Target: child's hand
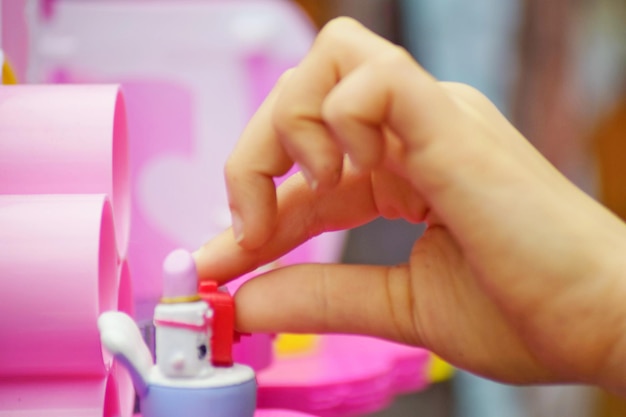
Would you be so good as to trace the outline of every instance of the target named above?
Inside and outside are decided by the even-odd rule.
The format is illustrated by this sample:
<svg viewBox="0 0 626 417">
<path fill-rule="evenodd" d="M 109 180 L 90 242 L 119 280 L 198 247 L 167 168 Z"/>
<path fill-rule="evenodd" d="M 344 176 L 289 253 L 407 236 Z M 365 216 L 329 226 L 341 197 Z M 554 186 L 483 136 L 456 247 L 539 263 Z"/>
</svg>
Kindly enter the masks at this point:
<svg viewBox="0 0 626 417">
<path fill-rule="evenodd" d="M 622 388 L 626 373 L 626 260 L 626 227 L 616 218 L 563 178 L 501 115 L 483 95 L 464 85 L 436 82 L 405 51 L 381 39 L 353 21 L 339 18 L 323 29 L 309 54 L 298 67 L 284 76 L 247 128 L 225 169 L 234 229 L 212 240 L 195 254 L 201 277 L 226 281 L 273 260 L 311 237 L 328 230 L 353 228 L 379 216 L 429 222 L 425 236 L 416 242 L 407 265 L 392 267 L 337 265 L 304 265 L 275 270 L 246 284 L 237 295 L 238 325 L 244 331 L 349 332 L 374 335 L 429 348 L 454 364 L 486 376 L 511 382 L 556 381 L 584 381 Z M 296 161 L 304 176 L 295 175 L 276 191 L 271 178 L 285 174 Z"/>
</svg>

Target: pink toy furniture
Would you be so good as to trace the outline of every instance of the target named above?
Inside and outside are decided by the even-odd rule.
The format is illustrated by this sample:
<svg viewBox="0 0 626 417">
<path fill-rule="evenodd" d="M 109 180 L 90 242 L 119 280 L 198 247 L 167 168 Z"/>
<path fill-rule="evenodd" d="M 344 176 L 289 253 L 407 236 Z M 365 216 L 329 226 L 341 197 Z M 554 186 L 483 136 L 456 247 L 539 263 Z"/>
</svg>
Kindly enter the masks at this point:
<svg viewBox="0 0 626 417">
<path fill-rule="evenodd" d="M 117 245 L 121 255 L 125 256 L 129 235 L 130 213 L 128 158 L 128 147 L 125 106 L 117 86 L 33 86 L 17 85 L 1 87 L 0 94 L 1 109 L 0 114 L 0 194 L 79 194 L 104 193 L 110 196 L 115 218 Z"/>
<path fill-rule="evenodd" d="M 0 312 L 7 320 L 0 321 L 0 415 L 90 415 L 99 416 L 130 415 L 135 400 L 127 373 L 101 348 L 95 320 L 101 312 L 119 308 L 132 313 L 129 269 L 124 259 L 129 235 L 128 154 L 124 103 L 117 86 L 0 86 L 0 97 L 0 197 L 0 267 L 2 271 Z"/>
<path fill-rule="evenodd" d="M 420 390 L 429 384 L 425 373 L 429 362 L 429 355 L 427 351 L 380 340 L 357 336 L 341 335 L 328 335 L 321 338 L 320 344 L 314 353 L 275 361 L 271 366 L 258 374 L 259 390 L 258 403 L 259 407 L 281 407 L 308 412 L 323 417 L 358 415 L 371 413 L 386 407 L 392 402 L 395 395 Z"/>
<path fill-rule="evenodd" d="M 100 312 L 116 308 L 117 256 L 111 207 L 104 195 L 2 195 L 0 199 L 0 229 L 3 237 L 0 243 L 0 269 L 4 278 L 0 281 L 0 294 L 2 294 L 0 330 L 3 341 L 0 347 L 0 375 L 17 377 L 74 375 L 89 377 L 104 376 L 111 365 L 110 357 L 103 354 L 94 322 Z"/>
</svg>

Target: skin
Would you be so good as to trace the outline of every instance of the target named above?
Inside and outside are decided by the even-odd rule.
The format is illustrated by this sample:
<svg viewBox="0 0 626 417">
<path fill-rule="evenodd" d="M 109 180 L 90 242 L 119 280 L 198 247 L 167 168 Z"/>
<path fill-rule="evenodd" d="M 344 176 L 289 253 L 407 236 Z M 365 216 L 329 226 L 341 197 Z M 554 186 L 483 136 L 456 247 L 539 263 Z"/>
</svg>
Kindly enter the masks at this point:
<svg viewBox="0 0 626 417">
<path fill-rule="evenodd" d="M 225 282 L 276 259 L 313 236 L 325 231 L 354 228 L 380 216 L 429 223 L 425 235 L 415 243 L 406 265 L 390 266 L 304 264 L 276 269 L 247 282 L 236 295 L 238 329 L 249 332 L 345 332 L 372 335 L 430 349 L 457 366 L 496 380 L 514 383 L 586 382 L 623 393 L 626 370 L 626 335 L 625 224 L 570 183 L 534 149 L 482 94 L 465 85 L 436 81 L 417 64 L 406 51 L 373 34 L 352 19 L 339 18 L 325 26 L 301 64 L 284 75 L 248 125 L 226 165 L 225 175 L 234 227 L 205 244 L 194 254 L 201 278 Z M 301 170 L 276 190 L 272 178 L 285 174 L 296 162 Z"/>
</svg>

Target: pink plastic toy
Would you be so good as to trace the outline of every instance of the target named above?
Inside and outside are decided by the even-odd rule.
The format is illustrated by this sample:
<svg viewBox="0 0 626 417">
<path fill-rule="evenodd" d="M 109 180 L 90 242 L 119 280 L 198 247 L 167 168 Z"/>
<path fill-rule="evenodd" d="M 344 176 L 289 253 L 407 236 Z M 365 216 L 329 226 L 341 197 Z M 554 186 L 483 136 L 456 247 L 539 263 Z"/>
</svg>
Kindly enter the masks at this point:
<svg viewBox="0 0 626 417">
<path fill-rule="evenodd" d="M 129 415 L 131 408 L 129 386 L 119 386 L 117 377 L 124 384 L 124 375 L 116 371 L 116 365 L 100 345 L 96 322 L 100 312 L 115 308 L 118 303 L 118 256 L 116 251 L 112 209 L 104 195 L 0 195 L 0 268 L 2 272 L 0 314 L 8 320 L 0 320 L 0 415 L 100 416 Z"/>
<path fill-rule="evenodd" d="M 330 335 L 323 337 L 318 348 L 314 353 L 276 361 L 272 366 L 258 374 L 260 407 L 280 407 L 293 409 L 325 417 L 367 414 L 384 408 L 389 405 L 397 394 L 415 391 L 423 388 L 427 385 L 426 370 L 429 360 L 429 352 L 419 349 L 370 338 L 346 335 Z"/>
<path fill-rule="evenodd" d="M 2 276 L 0 283 L 0 315 L 8 319 L 0 320 L 0 373 L 3 377 L 34 376 L 104 376 L 111 364 L 111 357 L 103 353 L 95 323 L 100 312 L 112 309 L 116 306 L 117 257 L 111 208 L 104 195 L 65 195 L 11 196 L 0 196 L 0 269 Z"/>
<path fill-rule="evenodd" d="M 128 373 L 102 350 L 95 323 L 99 312 L 117 308 L 132 313 L 133 305 L 128 265 L 123 258 L 126 254 L 130 213 L 128 151 L 124 101 L 117 86 L 7 86 L 0 88 L 0 167 L 0 268 L 3 272 L 0 282 L 0 313 L 13 319 L 0 322 L 0 376 L 0 414 L 19 410 L 20 415 L 72 415 L 78 413 L 130 416 L 134 403 L 134 393 Z"/>
<path fill-rule="evenodd" d="M 130 212 L 127 132 L 124 101 L 117 86 L 29 86 L 17 85 L 0 87 L 0 168 L 0 194 L 106 194 L 110 196 L 115 217 L 116 234 L 120 253 L 125 256 L 129 234 Z"/>
<path fill-rule="evenodd" d="M 119 395 L 119 405 L 122 417 L 127 417 L 134 408 L 135 400 L 135 393 L 131 377 L 127 369 L 116 361 L 114 361 L 111 373 L 114 373 Z M 120 265 L 118 271 L 118 282 L 117 289 L 118 293 L 117 300 L 117 307 L 115 310 L 125 313 L 132 317 L 134 314 L 134 306 L 132 296 L 132 286 L 129 266 L 127 261 L 123 261 Z"/>
<path fill-rule="evenodd" d="M 124 411 L 120 410 L 117 384 L 114 375 L 110 374 L 109 376 L 85 378 L 70 378 L 66 377 L 48 378 L 0 379 L 0 416 L 7 417 L 38 417 L 42 416 L 55 417 L 110 417 L 129 416 L 130 410 Z"/>
</svg>

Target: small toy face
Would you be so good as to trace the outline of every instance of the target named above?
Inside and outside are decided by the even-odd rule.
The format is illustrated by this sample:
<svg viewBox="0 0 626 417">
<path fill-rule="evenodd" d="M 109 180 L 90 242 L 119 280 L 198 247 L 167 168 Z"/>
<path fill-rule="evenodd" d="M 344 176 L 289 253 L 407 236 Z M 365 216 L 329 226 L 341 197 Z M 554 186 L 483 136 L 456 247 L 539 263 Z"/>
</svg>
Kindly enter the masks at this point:
<svg viewBox="0 0 626 417">
<path fill-rule="evenodd" d="M 156 339 L 156 365 L 164 376 L 176 378 L 202 377 L 208 375 L 212 369 L 208 356 L 210 352 L 210 321 L 211 311 L 206 303 L 201 301 L 191 303 L 165 304 L 158 305 L 155 311 Z"/>
</svg>

